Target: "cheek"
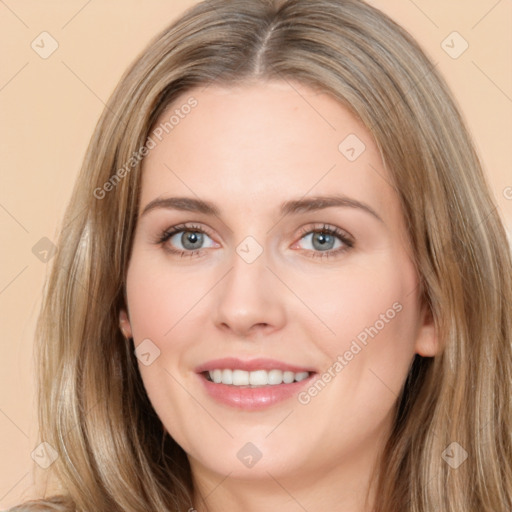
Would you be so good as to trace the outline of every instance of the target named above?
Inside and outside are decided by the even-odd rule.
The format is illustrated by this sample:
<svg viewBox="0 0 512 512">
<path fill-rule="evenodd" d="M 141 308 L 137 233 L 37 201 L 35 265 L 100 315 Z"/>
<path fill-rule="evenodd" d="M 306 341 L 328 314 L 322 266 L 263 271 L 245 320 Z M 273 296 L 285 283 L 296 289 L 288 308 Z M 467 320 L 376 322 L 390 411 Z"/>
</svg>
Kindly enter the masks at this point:
<svg viewBox="0 0 512 512">
<path fill-rule="evenodd" d="M 204 411 L 194 409 L 196 405 L 186 390 L 187 386 L 179 369 L 190 364 L 187 360 L 191 330 L 197 323 L 192 320 L 200 299 L 208 291 L 208 283 L 203 279 L 195 279 L 193 274 L 182 270 L 170 271 L 169 265 L 144 256 L 142 252 L 134 252 L 127 275 L 127 291 L 130 319 L 135 348 L 149 339 L 154 345 L 150 345 L 151 357 L 158 356 L 147 365 L 140 360 L 138 365 L 141 377 L 149 399 L 167 431 L 180 441 L 181 445 L 190 448 L 187 441 L 189 435 L 193 436 L 194 423 L 189 423 L 184 427 L 183 420 L 174 411 L 187 411 L 199 418 Z"/>
<path fill-rule="evenodd" d="M 134 339 L 136 342 L 146 338 L 154 339 L 157 344 L 159 340 L 169 339 L 172 335 L 172 331 L 178 323 L 208 290 L 208 283 L 203 279 L 197 279 L 197 275 L 181 270 L 173 272 L 166 266 L 154 261 L 145 261 L 135 255 L 132 259 L 127 278 L 127 292 L 131 325 Z"/>
<path fill-rule="evenodd" d="M 319 409 L 337 407 L 342 401 L 347 409 L 364 415 L 370 411 L 377 417 L 387 414 L 398 396 L 414 354 L 414 344 L 418 326 L 417 281 L 415 270 L 410 260 L 398 254 L 386 253 L 344 269 L 338 276 L 325 281 L 326 285 L 321 291 L 310 289 L 311 305 L 328 328 L 321 338 L 312 338 L 325 357 L 324 375 L 330 389 L 317 402 Z"/>
<path fill-rule="evenodd" d="M 403 340 L 392 345 L 401 345 L 408 340 L 408 345 L 412 346 L 418 312 L 417 305 L 417 279 L 413 265 L 408 259 L 400 255 L 388 253 L 376 256 L 342 268 L 339 272 L 327 274 L 325 280 L 317 279 L 314 284 L 306 280 L 300 293 L 308 299 L 308 306 L 322 322 L 325 328 L 322 343 L 327 351 L 332 357 L 349 348 L 352 341 L 357 339 L 363 347 L 365 343 L 369 346 L 369 340 L 380 339 L 383 346 L 385 338 L 396 338 L 401 332 Z"/>
<path fill-rule="evenodd" d="M 375 259 L 372 265 L 360 266 L 340 275 L 340 279 L 329 282 L 323 293 L 312 297 L 317 304 L 324 304 L 322 319 L 335 334 L 326 330 L 321 339 L 314 339 L 317 346 L 325 355 L 325 363 L 318 380 L 299 397 L 300 402 L 313 418 L 328 417 L 325 421 L 342 426 L 347 437 L 362 443 L 374 430 L 379 428 L 387 421 L 405 380 L 414 352 L 414 342 L 417 330 L 418 310 L 415 286 L 417 279 L 411 262 L 384 256 L 378 263 Z M 335 443 L 338 435 L 335 431 L 326 434 L 326 443 Z"/>
</svg>

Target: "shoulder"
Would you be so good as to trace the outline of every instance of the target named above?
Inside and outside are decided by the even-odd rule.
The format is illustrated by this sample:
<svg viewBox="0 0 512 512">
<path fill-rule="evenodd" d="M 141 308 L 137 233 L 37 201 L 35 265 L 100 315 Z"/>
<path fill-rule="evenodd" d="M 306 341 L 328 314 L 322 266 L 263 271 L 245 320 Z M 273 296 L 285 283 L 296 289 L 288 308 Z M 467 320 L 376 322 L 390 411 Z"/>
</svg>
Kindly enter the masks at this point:
<svg viewBox="0 0 512 512">
<path fill-rule="evenodd" d="M 32 500 L 22 503 L 2 512 L 35 512 L 39 511 L 43 512 L 75 512 L 76 510 L 71 500 L 65 496 L 54 496 L 54 497 L 42 499 Z"/>
</svg>

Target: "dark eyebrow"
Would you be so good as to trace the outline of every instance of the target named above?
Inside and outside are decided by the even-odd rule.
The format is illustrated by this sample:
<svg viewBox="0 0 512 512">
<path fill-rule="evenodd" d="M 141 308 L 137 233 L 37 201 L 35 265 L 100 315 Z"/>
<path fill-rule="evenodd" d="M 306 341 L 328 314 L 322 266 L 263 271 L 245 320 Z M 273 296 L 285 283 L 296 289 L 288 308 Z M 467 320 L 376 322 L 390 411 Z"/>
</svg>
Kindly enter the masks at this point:
<svg viewBox="0 0 512 512">
<path fill-rule="evenodd" d="M 363 202 L 348 197 L 343 195 L 329 195 L 327 196 L 316 196 L 295 200 L 286 201 L 281 207 L 281 212 L 283 215 L 296 214 L 324 209 L 332 207 L 347 207 L 360 209 L 368 213 L 383 223 L 382 219 L 373 208 Z"/>
<path fill-rule="evenodd" d="M 383 221 L 373 208 L 362 202 L 343 195 L 329 195 L 327 196 L 317 196 L 287 201 L 282 204 L 280 210 L 281 215 L 285 215 L 305 213 L 333 207 L 347 207 L 360 209 L 370 214 L 382 223 Z M 141 217 L 150 211 L 158 208 L 173 209 L 183 211 L 188 211 L 201 213 L 207 215 L 220 216 L 220 209 L 212 203 L 204 200 L 186 197 L 167 197 L 165 198 L 157 198 L 146 205 L 140 216 Z"/>
</svg>

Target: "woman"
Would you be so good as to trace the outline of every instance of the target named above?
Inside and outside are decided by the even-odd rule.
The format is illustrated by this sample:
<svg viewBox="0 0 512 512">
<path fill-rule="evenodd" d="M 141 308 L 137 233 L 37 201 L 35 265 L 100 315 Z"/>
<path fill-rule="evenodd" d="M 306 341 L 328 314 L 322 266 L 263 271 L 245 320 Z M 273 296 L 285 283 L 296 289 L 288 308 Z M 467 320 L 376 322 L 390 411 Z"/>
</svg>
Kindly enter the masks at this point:
<svg viewBox="0 0 512 512">
<path fill-rule="evenodd" d="M 512 508 L 511 349 L 512 265 L 506 237 L 469 136 L 446 85 L 411 36 L 379 11 L 358 0 L 211 1 L 195 5 L 152 42 L 122 78 L 97 126 L 66 214 L 39 321 L 39 417 L 42 441 L 57 455 L 50 466 L 62 487 L 62 495 L 24 506 L 23 510 L 167 511 L 294 510 L 409 511 L 504 511 Z"/>
</svg>

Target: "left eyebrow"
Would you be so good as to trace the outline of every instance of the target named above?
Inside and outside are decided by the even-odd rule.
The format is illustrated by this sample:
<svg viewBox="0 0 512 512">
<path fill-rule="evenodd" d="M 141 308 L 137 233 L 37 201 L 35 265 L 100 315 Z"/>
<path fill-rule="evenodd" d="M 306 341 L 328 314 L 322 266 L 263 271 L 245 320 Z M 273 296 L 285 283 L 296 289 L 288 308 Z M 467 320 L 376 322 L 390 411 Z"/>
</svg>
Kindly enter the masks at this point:
<svg viewBox="0 0 512 512">
<path fill-rule="evenodd" d="M 282 215 L 295 214 L 319 210 L 334 207 L 347 207 L 360 209 L 371 215 L 381 222 L 383 223 L 382 219 L 374 209 L 367 204 L 358 200 L 349 197 L 344 195 L 329 195 L 327 196 L 315 196 L 313 197 L 287 201 L 281 205 L 281 211 Z"/>
<path fill-rule="evenodd" d="M 282 216 L 302 213 L 316 211 L 333 207 L 343 207 L 356 208 L 364 211 L 383 223 L 382 219 L 374 209 L 367 204 L 358 200 L 342 195 L 329 195 L 325 196 L 317 196 L 286 201 L 281 205 L 280 210 Z M 207 215 L 220 216 L 221 213 L 219 208 L 211 202 L 195 198 L 183 197 L 167 197 L 165 198 L 157 198 L 146 205 L 140 216 L 142 216 L 155 209 L 160 208 L 197 212 Z"/>
</svg>

